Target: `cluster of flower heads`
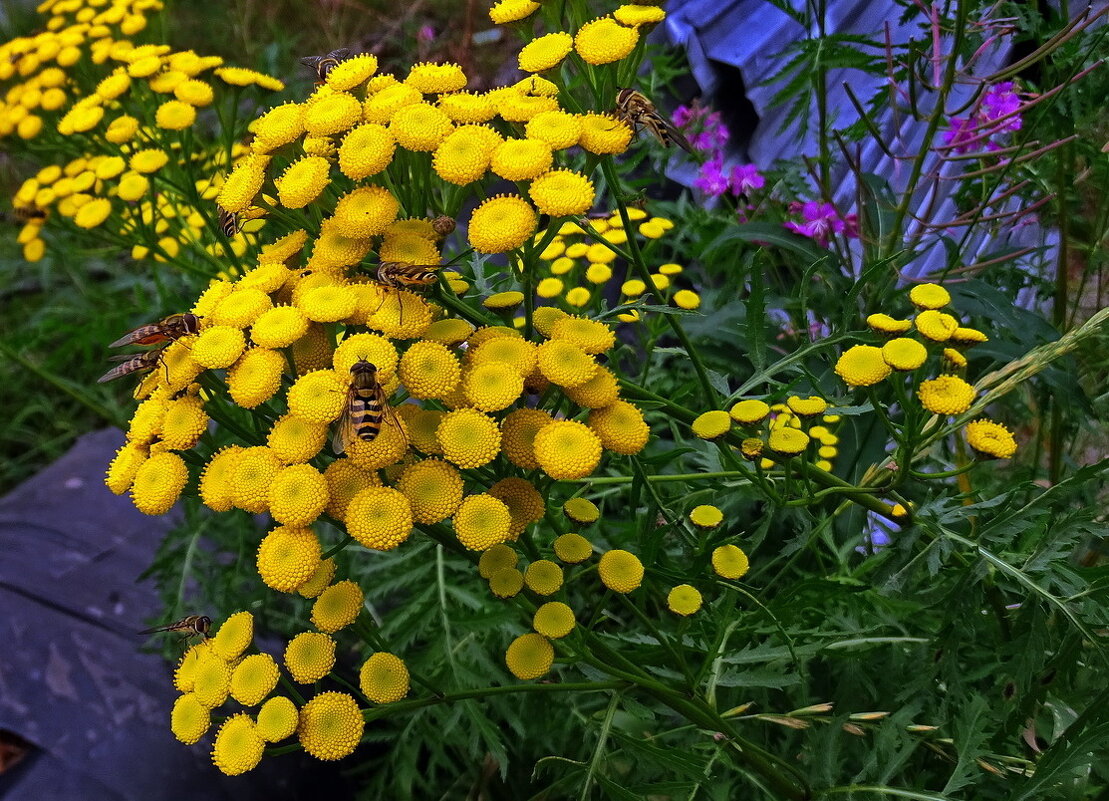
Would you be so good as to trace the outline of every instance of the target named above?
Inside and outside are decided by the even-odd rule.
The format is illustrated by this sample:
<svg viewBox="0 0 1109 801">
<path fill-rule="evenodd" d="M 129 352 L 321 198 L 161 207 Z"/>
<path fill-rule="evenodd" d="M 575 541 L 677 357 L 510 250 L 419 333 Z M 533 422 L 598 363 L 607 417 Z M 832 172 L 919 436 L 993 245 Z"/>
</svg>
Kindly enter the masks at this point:
<svg viewBox="0 0 1109 801">
<path fill-rule="evenodd" d="M 186 491 L 216 512 L 239 510 L 273 519 L 256 552 L 257 574 L 271 590 L 313 598 L 312 630 L 293 637 L 283 664 L 296 683 L 321 681 L 335 668 L 335 633 L 356 623 L 363 598 L 356 583 L 336 579 L 336 556 L 324 554 L 325 522 L 350 536 L 327 550 L 334 554 L 350 541 L 372 552 L 396 549 L 418 530 L 471 553 L 493 596 L 507 599 L 523 592 L 539 604 L 530 631 L 508 643 L 505 664 L 518 679 L 535 679 L 551 671 L 558 640 L 574 631 L 575 619 L 564 584 L 567 571 L 594 558 L 594 545 L 578 532 L 556 533 L 524 550 L 516 541 L 549 513 L 547 498 L 557 481 L 579 481 L 595 473 L 605 457 L 635 456 L 647 445 L 651 432 L 640 409 L 621 397 L 619 380 L 604 360 L 617 341 L 612 326 L 551 305 L 535 309 L 529 326 L 475 326 L 477 306 L 456 300 L 472 288 L 460 270 L 442 270 L 436 298 L 384 282 L 387 269 L 399 265 L 435 272 L 442 264 L 447 215 L 484 184 L 514 181 L 520 193 L 486 197 L 465 222 L 469 246 L 481 254 L 506 253 L 510 268 L 539 261 L 538 247 L 592 247 L 566 238 L 585 232 L 564 220 L 591 211 L 596 196 L 590 177 L 566 166 L 579 152 L 604 156 L 624 153 L 632 139 L 631 126 L 609 111 L 570 112 L 559 105 L 557 85 L 538 75 L 482 94 L 466 91 L 467 77 L 456 64 L 416 64 L 404 78 L 377 74 L 376 58 L 362 53 L 331 67 L 308 99 L 275 107 L 249 125 L 252 139 L 225 180 L 204 187 L 222 210 L 247 217 L 264 216 L 289 232 L 260 247 L 250 269 L 213 280 L 191 309 L 200 329 L 167 344 L 135 393 L 139 400 L 123 445 L 109 467 L 105 483 L 149 515 L 165 514 Z M 269 699 L 254 719 L 243 713 L 230 717 L 215 737 L 215 763 L 228 774 L 252 768 L 263 745 L 297 731 L 306 751 L 326 760 L 348 754 L 363 732 L 356 698 L 325 691 L 297 710 L 291 700 Z M 243 705 L 264 700 L 280 676 L 275 660 L 257 653 L 239 660 L 250 638 L 224 634 L 227 622 L 213 640 L 190 651 L 179 673 L 173 728 L 181 740 L 195 743 L 208 729 L 210 711 L 231 697 Z M 565 37 L 588 65 L 610 63 L 631 54 L 639 41 L 639 27 L 663 18 L 655 6 L 625 6 Z M 362 669 L 362 694 L 375 704 L 401 699 L 408 691 L 407 670 L 397 657 L 375 653 Z M 352 367 L 373 364 L 374 394 L 385 401 L 373 437 L 356 436 L 347 419 L 354 386 Z M 597 555 L 596 575 L 604 589 L 626 594 L 640 588 L 648 571 L 631 551 L 612 548 Z M 627 242 L 616 215 L 592 223 L 602 251 L 585 270 L 612 269 L 611 244 Z M 737 545 L 722 541 L 711 554 L 716 576 L 734 580 L 747 573 L 747 557 Z M 700 589 L 686 583 L 669 589 L 666 602 L 676 615 L 693 615 L 704 601 Z M 566 504 L 565 514 L 578 529 L 597 521 L 599 509 L 577 497 Z M 660 238 L 673 223 L 633 210 L 638 236 Z M 539 5 L 503 0 L 492 11 L 495 21 L 516 21 Z M 716 507 L 700 506 L 690 512 L 690 523 L 708 531 L 723 520 Z M 483 298 L 486 308 L 509 308 L 524 299 L 518 291 Z M 652 279 L 660 292 L 682 267 L 667 264 Z M 675 292 L 673 302 L 693 309 L 700 301 L 693 292 Z M 520 62 L 530 73 L 557 67 L 558 60 Z M 541 216 L 550 216 L 549 237 L 539 233 Z M 241 648 L 217 648 L 227 638 L 242 642 Z M 646 290 L 624 284 L 629 299 Z"/>
<path fill-rule="evenodd" d="M 281 81 L 251 70 L 223 66 L 222 58 L 178 51 L 162 44 L 138 44 L 130 38 L 146 28 L 146 15 L 161 9 L 161 0 L 116 0 L 112 3 L 81 0 L 57 0 L 39 5 L 39 12 L 48 17 L 43 32 L 0 44 L 0 82 L 7 85 L 0 115 L 0 137 L 15 135 L 25 140 L 34 140 L 69 158 L 46 166 L 22 184 L 12 200 L 18 214 L 28 219 L 18 238 L 27 261 L 41 260 L 46 248 L 41 232 L 51 214 L 79 229 L 106 228 L 105 235 L 113 241 L 131 241 L 134 258 L 174 259 L 184 246 L 198 245 L 214 256 L 224 255 L 226 243 L 238 257 L 247 251 L 242 235 L 219 236 L 215 208 L 197 206 L 196 199 L 214 199 L 219 184 L 205 180 L 183 187 L 178 162 L 189 160 L 197 172 L 210 174 L 226 165 L 227 148 L 196 131 L 185 146 L 185 130 L 195 127 L 200 112 L 232 89 L 253 85 L 275 92 L 284 88 Z M 246 231 L 256 231 L 262 221 L 245 224 Z M 236 145 L 229 155 L 238 156 L 243 146 Z"/>
<path fill-rule="evenodd" d="M 1000 150 L 1007 134 L 1022 129 L 1022 109 L 1024 104 L 1012 81 L 990 85 L 978 100 L 969 117 L 952 117 L 949 121 L 949 128 L 941 135 L 944 145 L 958 155 L 970 152 Z"/>
<path fill-rule="evenodd" d="M 859 344 L 851 347 L 840 356 L 834 370 L 847 385 L 854 387 L 871 387 L 896 374 L 910 374 L 920 404 L 926 411 L 945 417 L 963 414 L 973 405 L 977 392 L 965 379 L 967 361 L 965 350 L 989 339 L 982 331 L 961 324 L 958 318 L 943 310 L 952 301 L 949 292 L 940 285 L 925 283 L 912 288 L 908 297 L 916 309 L 916 315 L 902 320 L 883 313 L 872 314 L 866 319 L 870 330 L 886 340 L 880 345 Z M 985 419 L 970 422 L 964 430 L 968 443 L 982 455 L 997 458 L 1009 458 L 1016 452 L 1016 441 L 1004 425 Z M 918 381 L 918 371 L 933 363 L 939 375 Z M 906 336 L 913 330 L 919 336 Z"/>
<path fill-rule="evenodd" d="M 828 402 L 819 396 L 802 397 L 791 394 L 784 403 L 772 403 L 756 398 L 740 399 L 728 411 L 716 410 L 703 413 L 692 424 L 693 432 L 702 439 L 716 440 L 730 433 L 736 425 L 744 435 L 739 449 L 745 458 L 758 462 L 762 470 L 774 469 L 776 462 L 763 453 L 768 450 L 782 457 L 809 456 L 817 467 L 830 471 L 838 451 L 839 438 L 834 429 L 840 421 L 839 415 L 827 414 Z"/>
<path fill-rule="evenodd" d="M 306 752 L 323 761 L 337 760 L 353 752 L 361 740 L 365 726 L 360 700 L 350 693 L 331 690 L 319 691 L 305 702 L 294 685 L 312 685 L 330 675 L 336 663 L 336 643 L 331 635 L 354 623 L 362 606 L 362 591 L 348 580 L 325 589 L 318 587 L 311 618 L 317 630 L 302 632 L 287 643 L 280 665 L 273 656 L 254 647 L 254 620 L 250 612 L 237 612 L 224 621 L 212 638 L 201 641 L 186 652 L 175 670 L 173 682 L 180 694 L 173 705 L 169 726 L 179 741 L 190 745 L 198 742 L 211 730 L 213 713 L 224 716 L 213 741 L 212 760 L 227 775 L 240 775 L 258 766 L 267 745 L 278 743 L 295 735 Z M 359 694 L 370 704 L 380 705 L 399 701 L 408 694 L 410 677 L 404 661 L 387 651 L 375 651 L 363 662 L 358 675 Z M 284 667 L 291 696 L 275 693 Z"/>
<path fill-rule="evenodd" d="M 625 247 L 629 236 L 619 213 L 614 211 L 586 220 L 588 233 L 579 223 L 565 222 L 539 255 L 539 259 L 548 265 L 544 273 L 537 274 L 536 293 L 540 299 L 560 302 L 565 309 L 589 309 L 597 307 L 603 297 L 603 288 L 614 279 L 621 282 L 622 303 L 629 303 L 648 292 L 647 283 L 637 278 L 629 278 L 628 266 L 621 256 L 621 249 Z M 683 272 L 683 267 L 675 263 L 661 264 L 651 276 L 652 289 L 683 309 L 697 309 L 702 299 L 696 292 L 674 286 L 674 278 Z M 650 244 L 661 239 L 675 226 L 672 221 L 663 217 L 652 217 L 644 210 L 633 207 L 627 209 L 628 218 L 636 225 L 631 234 L 641 237 L 640 246 L 647 261 L 651 260 Z M 635 322 L 641 318 L 636 308 L 616 315 L 623 322 Z M 522 318 L 517 318 L 517 325 L 522 324 Z"/>
<path fill-rule="evenodd" d="M 976 391 L 964 378 L 966 365 L 965 349 L 987 340 L 986 334 L 961 324 L 953 315 L 940 311 L 952 301 L 946 289 L 936 284 L 919 284 L 910 291 L 909 298 L 918 311 L 914 318 L 898 319 L 883 313 L 871 314 L 866 321 L 872 331 L 886 339 L 882 345 L 856 344 L 839 356 L 834 371 L 850 387 L 871 387 L 898 373 L 909 376 L 921 407 L 942 417 L 964 414 L 975 401 Z M 728 411 L 716 410 L 703 413 L 692 423 L 693 432 L 702 439 L 715 440 L 729 434 L 736 423 L 744 434 L 739 448 L 745 458 L 759 462 L 761 469 L 771 469 L 781 460 L 805 455 L 819 468 L 831 471 L 839 439 L 833 428 L 841 421 L 838 414 L 827 414 L 828 402 L 820 396 L 801 397 L 793 394 L 783 404 L 757 398 L 741 399 Z M 1010 458 L 1016 451 L 1016 442 L 1005 426 L 985 418 L 968 424 L 964 430 L 969 445 L 981 454 L 996 458 Z M 927 379 L 919 378 L 919 372 L 930 360 L 939 365 L 941 375 Z M 903 336 L 914 329 L 919 337 Z"/>
<path fill-rule="evenodd" d="M 267 746 L 295 736 L 307 753 L 321 760 L 337 760 L 353 752 L 364 735 L 366 710 L 403 700 L 410 693 L 410 671 L 403 660 L 389 651 L 374 650 L 358 669 L 358 695 L 324 688 L 334 680 L 351 689 L 355 682 L 342 677 L 349 669 L 337 659 L 339 635 L 359 628 L 364 598 L 361 588 L 350 580 L 334 582 L 335 562 L 327 559 L 297 591 L 313 601 L 311 612 L 312 629 L 293 636 L 279 659 L 254 647 L 253 617 L 241 611 L 225 620 L 213 636 L 190 648 L 178 663 L 173 680 L 179 695 L 170 714 L 170 729 L 183 744 L 196 744 L 210 732 L 213 713 L 224 717 L 213 739 L 212 760 L 222 772 L 236 776 L 256 767 Z M 551 557 L 534 559 L 524 567 L 516 550 L 502 543 L 482 551 L 477 569 L 495 596 L 504 600 L 526 591 L 534 606 L 530 631 L 514 638 L 507 647 L 504 660 L 509 671 L 520 680 L 538 679 L 553 671 L 557 640 L 572 636 L 579 622 L 564 586 L 575 569 L 590 572 L 595 554 L 593 542 L 578 533 L 563 533 L 541 549 Z M 595 558 L 596 575 L 604 589 L 623 595 L 640 589 L 647 573 L 641 561 L 629 551 L 611 548 Z M 712 549 L 710 563 L 714 578 L 705 584 L 706 592 L 721 579 L 740 580 L 750 569 L 747 554 L 734 543 L 723 543 Z M 685 582 L 666 590 L 666 605 L 673 614 L 686 617 L 696 614 L 706 601 L 700 588 Z M 601 518 L 596 504 L 576 496 L 563 505 L 564 515 L 577 527 L 586 528 Z M 716 506 L 700 505 L 689 511 L 689 522 L 707 533 L 721 524 L 724 515 Z M 295 685 L 316 685 L 316 694 L 305 702 Z M 284 669 L 287 694 L 275 694 Z M 540 498 L 519 502 L 544 505 Z"/>
</svg>

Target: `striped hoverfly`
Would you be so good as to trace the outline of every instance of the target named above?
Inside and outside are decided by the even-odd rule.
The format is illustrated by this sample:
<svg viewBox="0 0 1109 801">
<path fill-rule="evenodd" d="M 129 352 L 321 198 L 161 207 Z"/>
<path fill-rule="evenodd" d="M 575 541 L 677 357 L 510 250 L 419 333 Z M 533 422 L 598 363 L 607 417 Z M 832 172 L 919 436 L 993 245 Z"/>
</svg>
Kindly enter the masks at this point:
<svg viewBox="0 0 1109 801">
<path fill-rule="evenodd" d="M 661 115 L 653 103 L 641 92 L 627 87 L 618 90 L 616 101 L 615 116 L 629 125 L 635 134 L 641 127 L 647 129 L 665 148 L 674 143 L 691 154 L 695 153 L 686 136 Z"/>
<path fill-rule="evenodd" d="M 167 625 L 146 629 L 138 633 L 144 635 L 162 632 L 178 632 L 182 634 L 182 639 L 186 640 L 196 636 L 206 638 L 212 622 L 210 617 L 202 615 L 191 615 Z"/>
<path fill-rule="evenodd" d="M 404 430 L 389 402 L 384 389 L 378 381 L 376 366 L 361 357 L 350 369 L 351 379 L 344 408 L 332 441 L 332 447 L 336 454 L 343 454 L 356 438 L 368 443 L 373 441 L 380 433 L 383 420 L 388 419 L 389 424 L 396 426 L 403 434 Z"/>
<path fill-rule="evenodd" d="M 161 360 L 165 346 L 186 336 L 198 333 L 201 319 L 193 313 L 172 314 L 159 322 L 137 327 L 108 346 L 113 348 L 134 345 L 140 346 L 157 345 L 155 349 L 135 354 L 126 354 L 109 357 L 109 361 L 120 362 L 98 379 L 98 383 L 105 383 L 135 373 L 146 372 L 155 368 Z"/>
<path fill-rule="evenodd" d="M 230 239 L 240 232 L 239 216 L 235 213 L 226 210 L 220 206 L 217 206 L 218 214 L 217 220 L 219 228 L 223 232 L 224 236 Z"/>
<path fill-rule="evenodd" d="M 301 57 L 300 63 L 314 70 L 318 78 L 317 84 L 325 83 L 330 72 L 343 61 L 349 59 L 352 54 L 351 49 L 343 47 L 332 51 L 322 56 L 315 56 Z"/>
</svg>

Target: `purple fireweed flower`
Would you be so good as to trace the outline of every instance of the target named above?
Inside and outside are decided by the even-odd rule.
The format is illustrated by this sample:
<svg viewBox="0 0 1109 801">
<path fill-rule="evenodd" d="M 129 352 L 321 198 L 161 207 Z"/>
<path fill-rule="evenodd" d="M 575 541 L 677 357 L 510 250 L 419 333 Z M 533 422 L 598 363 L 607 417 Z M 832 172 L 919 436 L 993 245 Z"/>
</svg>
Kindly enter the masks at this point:
<svg viewBox="0 0 1109 801">
<path fill-rule="evenodd" d="M 419 41 L 428 42 L 433 41 L 436 37 L 436 32 L 434 27 L 425 24 L 419 28 L 417 38 Z"/>
<path fill-rule="evenodd" d="M 1020 130 L 1022 126 L 1021 114 L 1013 114 L 1021 108 L 1021 100 L 1015 91 L 1013 82 L 1002 82 L 991 87 L 982 99 L 979 114 L 983 121 L 993 121 L 1009 115 L 1014 115 L 1004 120 L 996 132 L 1013 131 Z"/>
<path fill-rule="evenodd" d="M 730 135 L 718 112 L 711 112 L 706 108 L 695 104 L 693 107 L 681 106 L 672 114 L 671 122 L 684 133 L 694 149 L 709 154 L 709 158 L 716 158 L 727 143 Z"/>
<path fill-rule="evenodd" d="M 973 119 L 967 118 L 953 117 L 949 122 L 950 127 L 943 134 L 944 145 L 953 146 L 956 153 L 966 153 L 972 148 L 972 144 L 965 143 L 973 137 L 971 130 L 974 124 Z"/>
<path fill-rule="evenodd" d="M 731 175 L 731 191 L 737 195 L 749 195 L 755 190 L 763 188 L 765 184 L 765 178 L 754 164 L 746 164 L 733 167 Z"/>
<path fill-rule="evenodd" d="M 729 184 L 727 176 L 723 172 L 723 163 L 721 157 L 718 153 L 716 157 L 701 165 L 699 176 L 694 182 L 695 187 L 710 196 L 715 197 L 722 195 L 728 190 Z"/>
<path fill-rule="evenodd" d="M 784 227 L 793 232 L 812 239 L 822 246 L 826 245 L 832 233 L 843 233 L 846 227 L 845 222 L 840 218 L 831 204 L 818 201 L 809 201 L 804 203 L 792 203 L 790 209 L 791 213 L 802 215 L 803 223 L 789 222 L 784 223 Z"/>
<path fill-rule="evenodd" d="M 679 128 L 683 128 L 687 126 L 694 115 L 693 111 L 689 106 L 681 105 L 672 113 L 672 124 Z"/>
</svg>

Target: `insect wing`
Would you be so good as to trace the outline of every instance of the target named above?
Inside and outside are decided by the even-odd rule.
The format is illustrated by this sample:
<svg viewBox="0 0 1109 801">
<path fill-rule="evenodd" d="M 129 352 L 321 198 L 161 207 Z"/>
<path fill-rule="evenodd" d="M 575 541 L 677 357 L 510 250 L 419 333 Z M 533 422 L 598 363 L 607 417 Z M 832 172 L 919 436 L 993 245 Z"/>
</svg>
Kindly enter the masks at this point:
<svg viewBox="0 0 1109 801">
<path fill-rule="evenodd" d="M 122 357 L 127 359 L 111 369 L 98 379 L 96 383 L 106 383 L 117 379 L 138 371 L 152 369 L 153 365 L 148 363 L 140 356 L 132 356 L 130 357 Z M 120 357 L 115 357 L 109 360 L 120 361 Z"/>
<path fill-rule="evenodd" d="M 354 397 L 354 390 L 350 389 L 347 394 L 347 398 L 342 413 L 339 418 L 332 440 L 332 449 L 336 455 L 341 455 L 346 452 L 356 436 L 351 409 L 352 401 Z"/>
<path fill-rule="evenodd" d="M 694 151 L 691 144 L 683 133 L 672 124 L 660 117 L 660 120 L 664 126 L 671 140 L 681 148 L 691 155 L 695 155 Z"/>
<path fill-rule="evenodd" d="M 161 324 L 150 324 L 141 326 L 130 331 L 122 337 L 111 343 L 108 347 L 113 348 L 131 345 L 144 345 L 155 344 L 169 338 L 164 332 Z"/>
<path fill-rule="evenodd" d="M 389 404 L 385 390 L 379 384 L 376 391 L 377 399 L 384 413 L 384 422 L 397 428 L 401 435 L 407 448 L 408 442 L 408 438 L 406 429 L 402 421 L 396 412 L 394 407 Z"/>
</svg>

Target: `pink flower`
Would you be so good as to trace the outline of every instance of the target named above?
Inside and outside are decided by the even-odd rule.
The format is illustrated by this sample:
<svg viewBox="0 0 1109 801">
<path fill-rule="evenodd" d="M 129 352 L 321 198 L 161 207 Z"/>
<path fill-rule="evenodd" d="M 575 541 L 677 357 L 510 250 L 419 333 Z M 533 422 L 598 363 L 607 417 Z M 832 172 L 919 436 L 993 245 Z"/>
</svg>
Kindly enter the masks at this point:
<svg viewBox="0 0 1109 801">
<path fill-rule="evenodd" d="M 709 154 L 710 158 L 716 158 L 729 140 L 730 134 L 723 122 L 719 112 L 711 112 L 706 108 L 696 104 L 692 106 L 680 106 L 673 112 L 671 120 L 673 125 L 681 130 L 686 136 L 694 150 Z"/>
<path fill-rule="evenodd" d="M 723 165 L 721 156 L 717 153 L 717 156 L 701 166 L 699 176 L 694 182 L 695 187 L 710 196 L 717 197 L 725 193 L 729 186 L 728 178 L 724 174 L 722 169 Z"/>
<path fill-rule="evenodd" d="M 803 203 L 792 203 L 790 209 L 791 213 L 802 215 L 803 222 L 784 222 L 784 227 L 802 236 L 812 239 L 824 247 L 833 233 L 843 233 L 846 227 L 845 222 L 840 218 L 831 204 L 817 201 L 810 201 Z"/>
<path fill-rule="evenodd" d="M 765 179 L 754 164 L 736 165 L 731 172 L 731 191 L 737 195 L 749 195 L 755 190 L 763 188 L 765 184 Z"/>
</svg>

